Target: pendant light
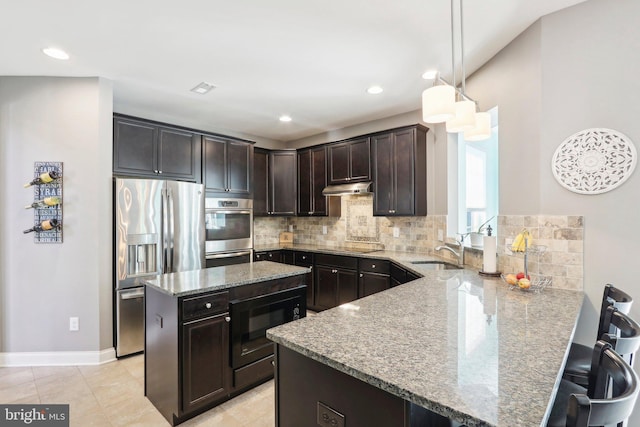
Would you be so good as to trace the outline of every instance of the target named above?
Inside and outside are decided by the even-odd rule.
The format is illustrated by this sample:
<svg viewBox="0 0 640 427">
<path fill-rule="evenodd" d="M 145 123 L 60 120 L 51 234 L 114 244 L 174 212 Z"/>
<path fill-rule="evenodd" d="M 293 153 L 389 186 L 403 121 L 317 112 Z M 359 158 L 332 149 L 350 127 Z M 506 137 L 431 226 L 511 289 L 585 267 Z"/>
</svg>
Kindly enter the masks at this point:
<svg viewBox="0 0 640 427">
<path fill-rule="evenodd" d="M 424 122 L 429 123 L 442 123 L 455 116 L 455 90 L 452 86 L 446 85 L 438 85 L 425 90 L 422 95 L 423 115 Z"/>
<path fill-rule="evenodd" d="M 464 139 L 467 141 L 480 141 L 488 139 L 491 137 L 491 115 L 487 112 L 480 112 L 475 114 L 476 118 L 476 124 L 473 128 L 464 131 Z"/>
</svg>

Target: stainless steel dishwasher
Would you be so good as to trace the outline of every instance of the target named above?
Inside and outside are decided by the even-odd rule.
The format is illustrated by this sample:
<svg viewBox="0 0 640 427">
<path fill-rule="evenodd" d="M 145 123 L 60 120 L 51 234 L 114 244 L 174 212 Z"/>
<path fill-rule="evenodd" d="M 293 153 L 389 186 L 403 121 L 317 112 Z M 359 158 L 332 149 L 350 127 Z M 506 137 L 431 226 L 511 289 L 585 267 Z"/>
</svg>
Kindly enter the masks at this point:
<svg viewBox="0 0 640 427">
<path fill-rule="evenodd" d="M 144 287 L 136 287 L 116 291 L 116 311 L 117 315 L 116 322 L 117 339 L 116 340 L 116 355 L 126 355 L 140 352 L 144 350 Z"/>
</svg>

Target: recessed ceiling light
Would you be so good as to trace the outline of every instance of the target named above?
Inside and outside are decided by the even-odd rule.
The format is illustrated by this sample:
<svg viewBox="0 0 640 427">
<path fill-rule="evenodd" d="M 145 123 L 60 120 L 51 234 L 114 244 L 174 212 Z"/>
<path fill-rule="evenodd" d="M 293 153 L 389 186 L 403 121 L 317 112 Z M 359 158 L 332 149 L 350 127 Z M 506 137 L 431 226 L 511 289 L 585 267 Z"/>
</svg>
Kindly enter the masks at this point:
<svg viewBox="0 0 640 427">
<path fill-rule="evenodd" d="M 56 59 L 63 60 L 68 60 L 69 58 L 69 54 L 64 51 L 60 49 L 52 47 L 42 48 L 42 52 L 48 56 Z"/>
<path fill-rule="evenodd" d="M 436 70 L 429 70 L 425 72 L 424 72 L 422 76 L 422 78 L 428 80 L 432 80 L 436 78 L 438 73 L 438 71 Z"/>
<path fill-rule="evenodd" d="M 212 84 L 204 81 L 199 84 L 190 90 L 192 91 L 192 92 L 200 94 L 205 94 L 215 88 L 216 87 Z"/>
<path fill-rule="evenodd" d="M 291 122 L 292 120 L 293 119 L 289 116 L 287 115 L 283 115 L 278 119 L 282 122 Z"/>
<path fill-rule="evenodd" d="M 370 94 L 379 94 L 383 92 L 383 88 L 379 86 L 375 85 L 368 88 L 367 91 Z"/>
</svg>

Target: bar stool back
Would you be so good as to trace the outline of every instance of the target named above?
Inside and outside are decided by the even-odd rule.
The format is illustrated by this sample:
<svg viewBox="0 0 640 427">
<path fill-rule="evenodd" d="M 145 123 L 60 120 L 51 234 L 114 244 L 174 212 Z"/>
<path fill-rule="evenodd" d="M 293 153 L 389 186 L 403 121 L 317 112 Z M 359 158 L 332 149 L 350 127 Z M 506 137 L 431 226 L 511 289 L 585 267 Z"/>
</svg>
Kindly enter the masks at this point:
<svg viewBox="0 0 640 427">
<path fill-rule="evenodd" d="M 586 386 L 588 382 L 588 378 L 591 362 L 592 348 L 581 344 L 572 343 L 570 349 L 563 376 L 566 379 L 580 385 Z M 631 296 L 610 284 L 606 284 L 604 288 L 597 335 L 596 340 L 600 339 L 604 333 L 616 333 L 615 325 L 605 324 L 605 318 L 607 311 L 607 307 L 612 306 L 616 308 L 621 312 L 625 314 L 629 314 L 633 300 Z"/>
</svg>

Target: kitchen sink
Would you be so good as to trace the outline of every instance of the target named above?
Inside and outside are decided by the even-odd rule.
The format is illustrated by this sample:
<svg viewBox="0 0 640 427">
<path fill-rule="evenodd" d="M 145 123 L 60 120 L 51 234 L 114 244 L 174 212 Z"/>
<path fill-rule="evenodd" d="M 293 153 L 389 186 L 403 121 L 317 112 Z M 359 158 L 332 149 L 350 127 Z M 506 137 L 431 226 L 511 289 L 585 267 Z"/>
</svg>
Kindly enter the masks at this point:
<svg viewBox="0 0 640 427">
<path fill-rule="evenodd" d="M 409 263 L 416 265 L 419 265 L 423 268 L 435 270 L 452 270 L 461 269 L 462 267 L 451 263 L 440 261 L 436 261 L 430 260 L 432 261 L 413 261 Z"/>
</svg>

